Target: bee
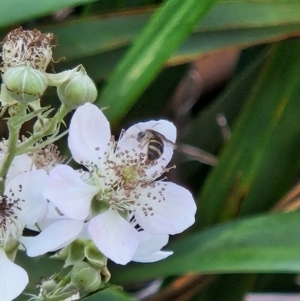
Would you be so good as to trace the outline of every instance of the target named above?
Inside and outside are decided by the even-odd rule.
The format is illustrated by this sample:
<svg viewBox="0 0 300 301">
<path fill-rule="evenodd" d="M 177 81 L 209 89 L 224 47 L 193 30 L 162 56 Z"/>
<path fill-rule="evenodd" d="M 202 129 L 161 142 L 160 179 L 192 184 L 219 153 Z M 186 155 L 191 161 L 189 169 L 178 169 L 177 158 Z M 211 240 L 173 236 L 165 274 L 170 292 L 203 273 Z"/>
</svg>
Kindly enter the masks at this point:
<svg viewBox="0 0 300 301">
<path fill-rule="evenodd" d="M 163 135 L 158 132 L 151 129 L 147 129 L 138 133 L 137 138 L 138 142 L 142 142 L 143 140 L 147 143 L 148 141 L 147 156 L 147 161 L 151 162 L 157 160 L 163 155 L 164 149 L 164 143 L 168 143 L 174 146 L 174 143 L 169 140 Z"/>
</svg>

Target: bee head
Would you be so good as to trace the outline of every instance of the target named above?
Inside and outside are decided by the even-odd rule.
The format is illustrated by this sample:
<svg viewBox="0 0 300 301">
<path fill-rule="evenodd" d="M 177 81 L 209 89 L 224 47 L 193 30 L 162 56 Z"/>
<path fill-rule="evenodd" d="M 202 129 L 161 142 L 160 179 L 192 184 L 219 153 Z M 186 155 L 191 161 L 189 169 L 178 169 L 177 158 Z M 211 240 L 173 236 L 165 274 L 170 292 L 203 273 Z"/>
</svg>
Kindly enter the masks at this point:
<svg viewBox="0 0 300 301">
<path fill-rule="evenodd" d="M 146 135 L 146 131 L 140 131 L 137 135 L 137 139 L 139 142 L 142 141 L 142 140 L 145 136 Z"/>
</svg>

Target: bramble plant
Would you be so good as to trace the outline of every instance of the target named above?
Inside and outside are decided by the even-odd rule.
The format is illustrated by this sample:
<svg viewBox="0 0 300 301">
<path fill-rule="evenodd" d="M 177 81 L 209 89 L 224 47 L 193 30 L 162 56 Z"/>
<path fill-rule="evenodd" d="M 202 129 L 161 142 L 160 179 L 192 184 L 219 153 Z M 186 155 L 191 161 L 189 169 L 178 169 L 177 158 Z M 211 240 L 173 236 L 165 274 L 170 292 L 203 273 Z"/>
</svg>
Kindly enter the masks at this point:
<svg viewBox="0 0 300 301">
<path fill-rule="evenodd" d="M 180 233 L 192 225 L 195 220 L 196 205 L 190 191 L 161 177 L 169 171 L 167 166 L 171 159 L 176 138 L 176 128 L 171 122 L 164 120 L 141 122 L 122 132 L 117 142 L 111 134 L 109 123 L 102 111 L 92 104 L 97 96 L 96 87 L 82 65 L 56 74 L 46 72 L 48 64 L 52 62 L 53 35 L 41 33 L 37 29 L 26 31 L 19 27 L 5 37 L 2 48 L 2 81 L 1 92 L 2 116 L 6 113 L 9 137 L 1 141 L 1 159 L 0 256 L 1 276 L 5 273 L 0 288 L 0 299 L 4 301 L 13 299 L 22 293 L 30 279 L 24 269 L 13 263 L 18 249 L 23 246 L 28 256 L 33 257 L 54 251 L 53 257 L 64 261 L 63 270 L 59 271 L 40 284 L 40 292 L 35 296 L 30 294 L 30 300 L 67 300 L 83 298 L 86 294 L 105 288 L 110 278 L 107 260 L 124 265 L 131 261 L 142 262 L 154 262 L 170 256 L 173 252 L 160 250 L 168 243 L 169 235 Z M 72 169 L 60 154 L 54 143 L 64 135 L 68 135 L 68 143 L 73 159 L 83 167 L 79 170 Z M 48 86 L 56 86 L 61 105 L 56 111 L 40 100 Z M 24 123 L 35 120 L 32 132 L 20 138 L 20 130 Z M 60 131 L 64 126 L 64 118 L 71 110 L 75 110 L 68 130 Z M 37 231 L 36 236 L 22 236 L 25 228 Z M 151 129 L 152 136 L 141 135 Z"/>
<path fill-rule="evenodd" d="M 1 53 L 0 163 L 0 301 L 132 300 L 213 301 L 217 300 L 238 301 L 251 300 L 256 292 L 272 293 L 271 300 L 277 292 L 299 294 L 300 250 L 300 186 L 299 182 L 300 156 L 299 96 L 300 92 L 300 0 L 222 0 L 126 0 L 118 1 L 82 0 L 3 0 L 0 5 Z"/>
</svg>

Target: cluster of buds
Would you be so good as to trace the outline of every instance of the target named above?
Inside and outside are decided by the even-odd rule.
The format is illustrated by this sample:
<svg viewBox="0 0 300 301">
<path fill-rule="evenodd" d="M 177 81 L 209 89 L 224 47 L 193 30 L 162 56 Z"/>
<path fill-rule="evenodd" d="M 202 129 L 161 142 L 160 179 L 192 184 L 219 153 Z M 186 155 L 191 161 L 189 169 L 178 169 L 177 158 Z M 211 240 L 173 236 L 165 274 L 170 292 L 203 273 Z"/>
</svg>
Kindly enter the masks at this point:
<svg viewBox="0 0 300 301">
<path fill-rule="evenodd" d="M 45 34 L 35 29 L 26 31 L 21 28 L 19 28 L 9 33 L 4 39 L 2 47 L 2 58 L 3 60 L 1 70 L 3 83 L 1 89 L 1 98 L 2 106 L 15 104 L 16 102 L 20 102 L 24 104 L 30 104 L 35 107 L 39 106 L 39 103 L 31 104 L 34 102 L 38 102 L 45 92 L 48 86 L 56 86 L 59 99 L 70 110 L 74 109 L 85 102 L 94 102 L 97 96 L 97 90 L 92 80 L 90 79 L 82 65 L 71 70 L 56 74 L 46 72 L 47 67 L 52 60 L 52 51 L 54 35 L 49 33 Z"/>
<path fill-rule="evenodd" d="M 28 281 L 27 272 L 13 263 L 19 247 L 24 228 L 35 229 L 35 224 L 46 217 L 48 212 L 47 201 L 43 195 L 43 190 L 50 171 L 54 166 L 63 162 L 63 158 L 53 143 L 68 132 L 61 133 L 60 128 L 67 113 L 87 102 L 95 102 L 97 95 L 97 90 L 95 84 L 87 74 L 84 67 L 80 65 L 71 70 L 67 70 L 60 73 L 47 73 L 48 64 L 53 63 L 52 54 L 55 38 L 52 33 L 42 33 L 38 30 L 25 30 L 18 28 L 7 34 L 2 43 L 2 62 L 0 67 L 2 80 L 0 97 L 1 105 L 1 116 L 8 112 L 7 122 L 9 133 L 9 139 L 0 141 L 0 271 L 1 279 L 7 279 L 8 286 L 3 282 L 0 289 L 0 300 L 5 301 L 11 301 L 23 291 Z M 50 290 L 48 281 L 41 288 L 41 294 L 37 297 L 32 297 L 33 300 L 44 300 L 55 295 L 58 301 L 70 298 L 79 291 L 83 289 L 82 285 L 78 287 L 79 282 L 87 283 L 80 269 L 87 270 L 81 264 L 91 264 L 84 261 L 86 256 L 82 256 L 77 260 L 68 265 L 74 266 L 69 275 L 60 278 Z M 47 106 L 41 106 L 41 99 L 49 86 L 56 86 L 61 105 L 57 112 Z M 104 264 L 96 270 L 93 265 L 94 274 L 88 273 L 90 281 L 93 274 L 97 280 L 93 287 L 86 290 L 90 291 L 98 289 L 101 283 L 101 272 L 105 270 Z M 20 131 L 24 122 L 35 121 L 32 134 L 28 137 L 20 139 Z M 67 260 L 66 255 L 68 247 L 65 247 L 58 257 L 63 260 Z M 11 285 L 13 279 L 18 279 L 18 283 Z M 108 280 L 107 271 L 104 279 Z M 34 181 L 35 188 L 31 188 Z M 101 261 L 106 263 L 105 258 Z M 7 276 L 12 274 L 12 278 Z"/>
</svg>

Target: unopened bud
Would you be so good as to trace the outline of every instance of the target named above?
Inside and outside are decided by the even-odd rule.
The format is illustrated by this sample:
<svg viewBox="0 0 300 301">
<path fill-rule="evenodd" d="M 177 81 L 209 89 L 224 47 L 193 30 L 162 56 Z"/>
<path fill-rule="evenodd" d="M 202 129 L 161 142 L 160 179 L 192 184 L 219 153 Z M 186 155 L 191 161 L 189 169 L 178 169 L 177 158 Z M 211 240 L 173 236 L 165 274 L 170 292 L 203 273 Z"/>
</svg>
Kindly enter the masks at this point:
<svg viewBox="0 0 300 301">
<path fill-rule="evenodd" d="M 42 283 L 40 287 L 45 294 L 46 294 L 54 290 L 57 284 L 57 283 L 53 278 L 48 280 L 47 280 Z"/>
<path fill-rule="evenodd" d="M 97 90 L 95 84 L 87 74 L 83 66 L 82 65 L 78 67 L 78 71 L 72 73 L 68 79 L 57 88 L 58 95 L 62 103 L 67 107 L 71 109 L 74 109 L 83 104 L 87 102 L 93 103 L 97 97 Z"/>
<path fill-rule="evenodd" d="M 44 93 L 47 87 L 48 81 L 46 75 L 40 71 L 31 67 L 28 63 L 26 66 L 14 67 L 8 69 L 3 75 L 3 81 L 6 89 L 9 96 L 18 101 L 26 104 L 36 100 L 40 98 Z"/>
<path fill-rule="evenodd" d="M 99 270 L 97 270 L 93 268 L 86 262 L 77 262 L 74 266 L 71 272 L 71 276 L 72 284 L 76 286 L 76 288 L 81 289 L 83 289 L 88 292 L 92 292 L 98 289 L 101 283 L 101 276 Z"/>
</svg>

